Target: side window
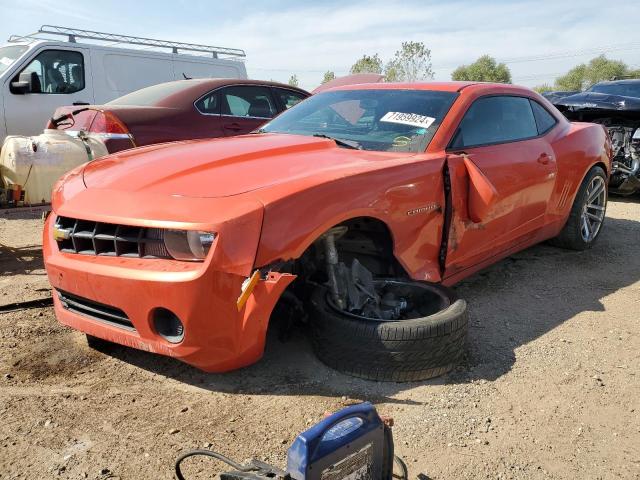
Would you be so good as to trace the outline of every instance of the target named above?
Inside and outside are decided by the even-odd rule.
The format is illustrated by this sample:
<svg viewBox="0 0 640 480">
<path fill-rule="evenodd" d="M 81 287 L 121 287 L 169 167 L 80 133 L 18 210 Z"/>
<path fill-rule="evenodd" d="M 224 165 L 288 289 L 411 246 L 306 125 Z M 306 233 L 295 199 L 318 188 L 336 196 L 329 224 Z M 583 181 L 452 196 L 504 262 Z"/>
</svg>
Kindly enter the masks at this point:
<svg viewBox="0 0 640 480">
<path fill-rule="evenodd" d="M 531 106 L 527 98 L 511 96 L 492 96 L 478 99 L 469 108 L 461 122 L 451 145 L 452 148 L 459 148 L 515 141 L 534 137 L 539 135 Z"/>
<path fill-rule="evenodd" d="M 69 94 L 77 92 L 85 88 L 85 80 L 83 55 L 79 52 L 60 50 L 45 50 L 36 56 L 28 66 L 24 69 L 15 77 L 14 81 L 17 81 L 21 73 L 30 73 L 32 77 L 37 77 L 37 81 L 32 81 L 33 86 L 31 93 L 54 94 Z"/>
<path fill-rule="evenodd" d="M 277 112 L 275 105 L 268 88 L 257 86 L 234 86 L 223 89 L 221 95 L 221 111 L 223 115 L 228 115 L 240 117 L 272 118 Z"/>
<path fill-rule="evenodd" d="M 216 90 L 216 92 L 212 92 L 204 96 L 199 100 L 197 101 L 195 105 L 199 112 L 208 115 L 220 115 L 220 107 L 219 94 Z"/>
<path fill-rule="evenodd" d="M 532 108 L 537 126 L 538 133 L 543 134 L 549 131 L 556 125 L 557 121 L 544 107 L 537 102 L 530 99 L 531 106 Z"/>
<path fill-rule="evenodd" d="M 285 109 L 288 109 L 295 105 L 306 98 L 306 96 L 300 93 L 295 91 L 277 88 L 273 89 L 280 100 Z"/>
</svg>

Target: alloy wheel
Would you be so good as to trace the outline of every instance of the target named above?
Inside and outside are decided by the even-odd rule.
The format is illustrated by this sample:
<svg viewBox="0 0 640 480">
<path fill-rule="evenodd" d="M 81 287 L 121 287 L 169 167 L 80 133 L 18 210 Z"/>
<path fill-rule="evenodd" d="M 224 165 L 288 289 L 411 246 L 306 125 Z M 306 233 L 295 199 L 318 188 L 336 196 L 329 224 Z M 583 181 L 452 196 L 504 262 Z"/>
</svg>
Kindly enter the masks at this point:
<svg viewBox="0 0 640 480">
<path fill-rule="evenodd" d="M 607 190 L 605 180 L 600 176 L 595 176 L 591 181 L 587 190 L 581 216 L 581 231 L 582 239 L 588 243 L 592 242 L 597 236 L 604 220 L 607 198 Z"/>
</svg>

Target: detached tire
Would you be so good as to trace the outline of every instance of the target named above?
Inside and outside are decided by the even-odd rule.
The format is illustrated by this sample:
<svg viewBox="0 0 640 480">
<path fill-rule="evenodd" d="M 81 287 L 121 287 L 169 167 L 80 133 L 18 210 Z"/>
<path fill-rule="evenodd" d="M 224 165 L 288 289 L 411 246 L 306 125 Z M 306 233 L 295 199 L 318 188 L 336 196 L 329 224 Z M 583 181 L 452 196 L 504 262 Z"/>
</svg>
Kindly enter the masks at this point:
<svg viewBox="0 0 640 480">
<path fill-rule="evenodd" d="M 311 297 L 312 320 L 311 333 L 314 350 L 319 359 L 328 366 L 345 374 L 370 380 L 399 382 L 425 380 L 445 374 L 458 364 L 463 354 L 468 327 L 465 301 L 456 298 L 455 294 L 445 287 L 417 282 L 399 282 L 408 285 L 418 285 L 425 290 L 425 295 L 432 295 L 439 304 L 433 313 L 409 319 L 393 321 L 382 321 L 370 320 L 341 311 L 330 304 L 328 288 L 317 287 Z"/>
</svg>

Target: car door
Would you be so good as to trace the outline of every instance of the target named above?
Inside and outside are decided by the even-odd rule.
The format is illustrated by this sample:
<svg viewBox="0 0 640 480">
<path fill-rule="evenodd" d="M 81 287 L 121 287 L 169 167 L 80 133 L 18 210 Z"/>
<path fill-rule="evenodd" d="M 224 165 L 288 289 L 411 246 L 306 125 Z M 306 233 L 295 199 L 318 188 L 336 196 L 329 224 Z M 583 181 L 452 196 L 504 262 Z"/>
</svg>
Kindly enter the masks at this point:
<svg viewBox="0 0 640 480">
<path fill-rule="evenodd" d="M 191 138 L 212 138 L 225 136 L 225 131 L 222 125 L 229 119 L 221 117 L 221 93 L 218 88 L 204 95 L 194 103 L 194 110 L 189 114 L 190 120 L 190 132 Z"/>
<path fill-rule="evenodd" d="M 474 101 L 465 114 L 448 149 L 447 158 L 451 183 L 452 214 L 445 268 L 445 278 L 478 264 L 530 238 L 545 223 L 544 219 L 556 180 L 557 166 L 552 147 L 536 120 L 529 98 L 516 96 L 496 95 L 483 97 Z"/>
<path fill-rule="evenodd" d="M 90 104 L 94 101 L 90 75 L 86 73 L 90 71 L 88 49 L 78 48 L 72 49 L 58 47 L 41 50 L 13 77 L 5 84 L 5 105 L 6 125 L 8 134 L 29 135 L 41 134 L 48 120 L 57 108 L 61 106 L 76 104 Z M 32 90 L 26 93 L 21 93 L 10 85 L 18 81 L 22 73 L 30 75 Z"/>
<path fill-rule="evenodd" d="M 248 133 L 260 127 L 278 113 L 275 101 L 268 87 L 256 85 L 236 85 L 220 89 L 220 101 L 222 124 L 222 129 L 225 135 L 230 136 Z"/>
</svg>

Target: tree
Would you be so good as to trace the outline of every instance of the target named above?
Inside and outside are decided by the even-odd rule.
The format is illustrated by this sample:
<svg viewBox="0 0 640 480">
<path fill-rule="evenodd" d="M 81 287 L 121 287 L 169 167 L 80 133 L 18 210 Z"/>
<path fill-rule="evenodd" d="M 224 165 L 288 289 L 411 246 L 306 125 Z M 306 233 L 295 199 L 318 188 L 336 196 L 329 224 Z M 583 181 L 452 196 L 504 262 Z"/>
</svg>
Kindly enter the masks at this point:
<svg viewBox="0 0 640 480">
<path fill-rule="evenodd" d="M 382 73 L 383 67 L 382 61 L 377 53 L 372 56 L 369 56 L 365 54 L 365 55 L 354 63 L 351 68 L 350 71 L 351 74 L 365 73 Z"/>
<path fill-rule="evenodd" d="M 401 49 L 395 52 L 393 59 L 388 62 L 385 67 L 385 80 L 390 82 L 399 81 L 411 82 L 433 78 L 433 73 L 431 59 L 431 51 L 421 42 L 402 42 Z"/>
<path fill-rule="evenodd" d="M 533 90 L 541 94 L 545 92 L 552 91 L 554 90 L 554 87 L 551 85 L 546 83 L 544 84 L 533 87 Z"/>
<path fill-rule="evenodd" d="M 488 55 L 483 55 L 470 65 L 463 65 L 454 70 L 451 76 L 452 80 L 467 81 L 480 81 L 506 83 L 511 83 L 511 75 L 507 66 L 503 63 L 497 63 L 495 59 Z"/>
<path fill-rule="evenodd" d="M 323 84 L 335 79 L 336 77 L 334 72 L 332 71 L 328 71 L 326 72 L 325 73 L 323 79 L 321 83 Z"/>
<path fill-rule="evenodd" d="M 288 84 L 295 87 L 299 86 L 299 83 L 297 75 L 293 74 L 288 81 Z"/>
<path fill-rule="evenodd" d="M 556 79 L 555 85 L 558 90 L 567 90 L 571 91 L 576 90 L 580 91 L 588 88 L 594 84 L 606 80 L 610 80 L 617 77 L 624 77 L 634 73 L 624 62 L 616 60 L 609 60 L 603 54 L 590 60 L 588 64 L 580 64 L 570 70 L 564 75 Z"/>
</svg>

